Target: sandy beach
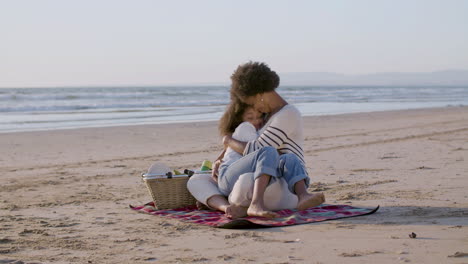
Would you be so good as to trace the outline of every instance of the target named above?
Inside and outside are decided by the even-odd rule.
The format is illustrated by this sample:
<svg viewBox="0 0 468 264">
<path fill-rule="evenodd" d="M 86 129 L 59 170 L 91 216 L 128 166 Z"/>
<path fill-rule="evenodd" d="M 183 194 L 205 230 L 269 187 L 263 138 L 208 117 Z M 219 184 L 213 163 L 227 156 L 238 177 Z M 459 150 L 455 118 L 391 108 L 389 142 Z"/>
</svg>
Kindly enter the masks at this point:
<svg viewBox="0 0 468 264">
<path fill-rule="evenodd" d="M 374 215 L 318 223 L 276 228 L 240 230 L 217 229 L 139 213 L 130 210 L 128 204 L 140 205 L 152 200 L 139 176 L 156 160 L 175 168 L 197 168 L 204 159 L 214 160 L 221 149 L 215 122 L 130 126 L 10 133 L 0 134 L 0 263 L 107 263 L 402 263 L 468 263 L 468 106 L 442 108 L 394 111 L 310 117 L 304 117 L 306 163 L 312 179 L 311 191 L 324 191 L 328 204 L 346 204 L 365 207 L 382 206 Z M 414 240 L 407 235 L 413 232 L 418 235 Z"/>
</svg>

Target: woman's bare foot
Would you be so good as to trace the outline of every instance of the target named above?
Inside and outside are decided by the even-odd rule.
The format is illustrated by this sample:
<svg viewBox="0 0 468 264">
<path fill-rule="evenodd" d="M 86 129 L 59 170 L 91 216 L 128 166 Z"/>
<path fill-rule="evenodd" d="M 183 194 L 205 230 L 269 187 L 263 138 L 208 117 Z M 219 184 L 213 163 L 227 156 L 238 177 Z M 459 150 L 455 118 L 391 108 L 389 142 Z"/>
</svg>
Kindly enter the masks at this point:
<svg viewBox="0 0 468 264">
<path fill-rule="evenodd" d="M 323 193 L 319 193 L 311 194 L 307 193 L 303 195 L 299 197 L 299 199 L 297 209 L 300 210 L 305 210 L 305 209 L 317 206 L 325 202 L 325 197 Z"/>
<path fill-rule="evenodd" d="M 198 201 L 196 201 L 196 206 L 198 210 L 210 210 L 210 208 L 204 204 Z"/>
<path fill-rule="evenodd" d="M 265 209 L 264 207 L 256 204 L 252 204 L 248 207 L 247 211 L 247 215 L 250 216 L 257 216 L 271 218 L 275 218 L 280 216 L 280 215 L 274 212 L 266 210 Z"/>
<path fill-rule="evenodd" d="M 247 208 L 245 207 L 240 206 L 236 205 L 230 205 L 226 208 L 225 212 L 226 216 L 231 219 L 235 219 L 247 216 Z"/>
</svg>

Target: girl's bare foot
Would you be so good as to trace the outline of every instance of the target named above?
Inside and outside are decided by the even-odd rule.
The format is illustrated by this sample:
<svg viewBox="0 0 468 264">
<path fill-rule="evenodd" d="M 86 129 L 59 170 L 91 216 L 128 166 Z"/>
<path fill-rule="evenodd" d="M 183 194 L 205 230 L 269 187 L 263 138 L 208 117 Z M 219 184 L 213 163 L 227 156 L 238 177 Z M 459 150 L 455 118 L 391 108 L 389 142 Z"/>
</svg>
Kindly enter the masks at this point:
<svg viewBox="0 0 468 264">
<path fill-rule="evenodd" d="M 227 217 L 231 219 L 235 219 L 247 216 L 247 208 L 245 207 L 240 206 L 236 205 L 229 205 L 226 209 L 225 213 Z"/>
<path fill-rule="evenodd" d="M 264 207 L 256 204 L 251 204 L 247 210 L 247 215 L 252 216 L 257 216 L 271 218 L 275 218 L 280 216 L 280 215 L 274 212 L 270 211 L 264 209 Z"/>
<path fill-rule="evenodd" d="M 305 209 L 317 206 L 325 202 L 325 198 L 323 193 L 319 193 L 311 194 L 307 193 L 299 197 L 299 199 L 297 209 L 300 210 L 305 210 Z"/>
</svg>

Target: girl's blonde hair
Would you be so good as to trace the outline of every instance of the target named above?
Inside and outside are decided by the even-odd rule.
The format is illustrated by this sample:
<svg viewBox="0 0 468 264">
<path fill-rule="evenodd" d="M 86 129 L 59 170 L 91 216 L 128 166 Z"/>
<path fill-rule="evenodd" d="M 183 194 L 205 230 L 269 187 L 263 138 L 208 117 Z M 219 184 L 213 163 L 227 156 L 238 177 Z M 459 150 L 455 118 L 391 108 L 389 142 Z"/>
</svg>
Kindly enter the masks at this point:
<svg viewBox="0 0 468 264">
<path fill-rule="evenodd" d="M 232 97 L 231 100 L 219 122 L 218 129 L 221 136 L 228 135 L 226 134 L 231 134 L 235 131 L 236 127 L 240 125 L 243 121 L 243 115 L 246 109 L 250 106 L 240 101 L 238 98 Z"/>
</svg>

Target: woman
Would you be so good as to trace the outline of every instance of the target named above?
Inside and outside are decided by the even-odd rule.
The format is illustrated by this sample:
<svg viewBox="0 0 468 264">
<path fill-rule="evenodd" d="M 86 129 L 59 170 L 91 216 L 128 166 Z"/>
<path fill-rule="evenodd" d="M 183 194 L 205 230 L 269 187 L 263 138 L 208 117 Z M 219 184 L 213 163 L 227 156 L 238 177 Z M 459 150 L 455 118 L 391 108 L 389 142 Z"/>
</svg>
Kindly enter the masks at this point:
<svg viewBox="0 0 468 264">
<path fill-rule="evenodd" d="M 306 191 L 310 181 L 306 171 L 303 150 L 303 131 L 301 113 L 293 106 L 288 104 L 275 90 L 279 84 L 279 76 L 264 63 L 250 62 L 239 66 L 231 77 L 232 82 L 231 97 L 252 106 L 257 110 L 267 115 L 265 126 L 259 131 L 260 135 L 258 139 L 248 142 L 241 142 L 234 139 L 229 135 L 222 137 L 225 148 L 230 147 L 244 156 L 234 164 L 230 165 L 228 171 L 223 171 L 224 182 L 220 183 L 224 189 L 232 190 L 236 182 L 242 174 L 252 172 L 263 164 L 262 159 L 273 160 L 278 153 L 276 171 L 268 167 L 255 175 L 254 188 L 252 203 L 247 209 L 236 205 L 230 205 L 223 194 L 216 186 L 218 173 L 220 162 L 219 157 L 214 165 L 212 179 L 209 179 L 205 176 L 192 177 L 189 181 L 188 186 L 189 190 L 196 199 L 211 208 L 224 211 L 229 218 L 238 218 L 246 215 L 257 216 L 275 217 L 276 214 L 267 210 L 263 198 L 267 185 L 279 178 L 283 178 L 286 182 L 290 191 L 298 196 L 297 209 L 301 210 L 324 203 L 323 194 L 311 194 Z"/>
</svg>

